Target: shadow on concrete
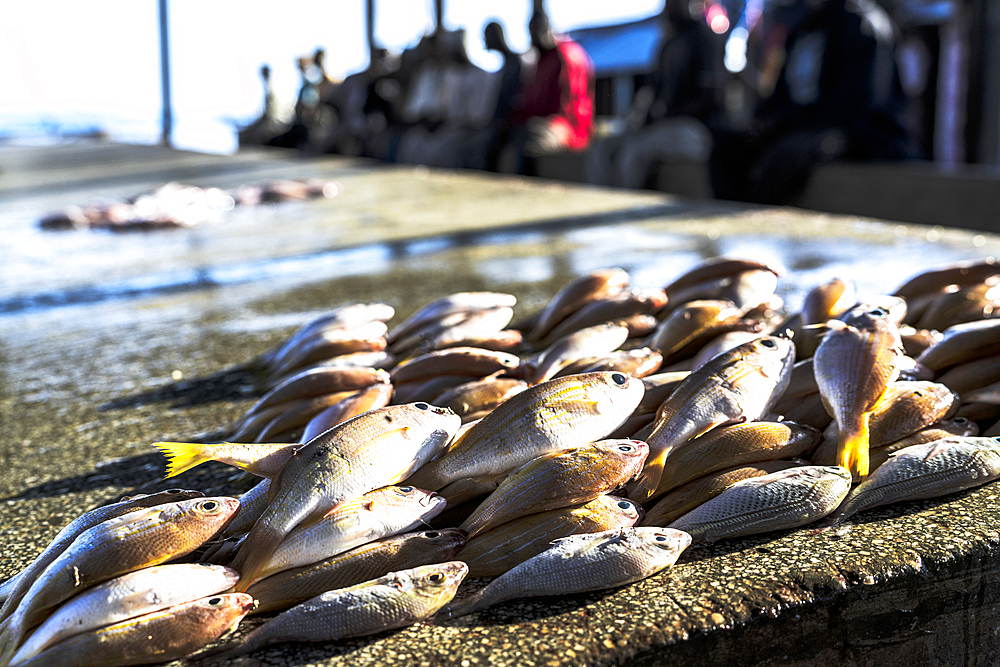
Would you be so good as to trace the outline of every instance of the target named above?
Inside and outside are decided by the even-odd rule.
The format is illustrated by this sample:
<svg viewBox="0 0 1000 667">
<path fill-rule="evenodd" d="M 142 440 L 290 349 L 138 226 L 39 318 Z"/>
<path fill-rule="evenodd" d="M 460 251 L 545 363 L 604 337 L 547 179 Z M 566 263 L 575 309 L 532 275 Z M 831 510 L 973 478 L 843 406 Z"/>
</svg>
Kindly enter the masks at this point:
<svg viewBox="0 0 1000 667">
<path fill-rule="evenodd" d="M 74 476 L 51 480 L 27 488 L 19 494 L 6 497 L 0 500 L 20 500 L 82 492 L 111 487 L 127 488 L 131 489 L 128 495 L 143 494 L 174 488 L 180 488 L 200 491 L 206 495 L 238 495 L 249 489 L 252 484 L 245 481 L 249 474 L 224 464 L 211 461 L 181 475 L 165 480 L 166 460 L 159 452 L 151 453 L 111 460 L 99 464 L 93 469 Z"/>
<path fill-rule="evenodd" d="M 253 389 L 256 383 L 249 364 L 241 364 L 201 378 L 178 381 L 152 390 L 118 398 L 104 403 L 97 407 L 99 411 L 105 411 L 121 409 L 149 404 L 174 401 L 174 409 L 217 402 L 243 399 L 255 393 Z"/>
</svg>

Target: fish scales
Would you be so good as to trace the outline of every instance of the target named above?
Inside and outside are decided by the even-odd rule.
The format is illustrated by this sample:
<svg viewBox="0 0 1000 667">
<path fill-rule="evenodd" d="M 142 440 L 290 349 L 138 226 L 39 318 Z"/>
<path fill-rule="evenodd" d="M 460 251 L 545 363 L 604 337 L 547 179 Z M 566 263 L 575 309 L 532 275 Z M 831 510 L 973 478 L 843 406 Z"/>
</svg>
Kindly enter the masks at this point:
<svg viewBox="0 0 1000 667">
<path fill-rule="evenodd" d="M 588 501 L 617 488 L 637 475 L 648 453 L 648 447 L 644 442 L 631 440 L 606 440 L 553 456 L 542 457 L 526 464 L 511 473 L 489 497 L 459 527 L 467 532 L 470 538 L 489 528 L 525 515 Z"/>
<path fill-rule="evenodd" d="M 734 483 L 746 479 L 762 476 L 790 468 L 806 465 L 805 461 L 798 459 L 759 462 L 747 465 L 729 468 L 705 475 L 689 482 L 665 494 L 651 507 L 642 520 L 643 526 L 665 526 L 692 510 L 718 495 Z"/>
<path fill-rule="evenodd" d="M 729 487 L 719 495 L 672 522 L 668 527 L 688 532 L 695 541 L 708 541 L 797 527 L 819 519 L 834 511 L 850 490 L 852 476 L 844 467 L 801 466 L 738 482 Z"/>
<path fill-rule="evenodd" d="M 363 636 L 410 625 L 427 618 L 452 599 L 458 586 L 469 571 L 463 562 L 449 561 L 388 574 L 380 578 L 343 589 L 325 592 L 280 614 L 252 632 L 241 643 L 217 658 L 222 660 L 278 642 L 327 642 L 349 637 Z"/>
<path fill-rule="evenodd" d="M 297 449 L 289 461 L 272 481 L 268 507 L 250 530 L 233 563 L 242 576 L 239 586 L 243 590 L 253 581 L 285 536 L 298 524 L 314 522 L 340 503 L 381 487 L 396 483 L 441 450 L 461 424 L 460 418 L 449 410 L 419 403 L 390 406 L 362 414 L 329 430 Z"/>
<path fill-rule="evenodd" d="M 447 611 L 456 616 L 475 612 L 498 603 L 517 598 L 580 593 L 622 586 L 650 576 L 675 563 L 680 554 L 690 543 L 690 536 L 681 531 L 659 528 L 626 528 L 606 532 L 577 535 L 557 540 L 551 548 L 527 560 L 496 579 L 470 598 L 449 605 Z"/>
<path fill-rule="evenodd" d="M 987 483 L 1000 477 L 1000 437 L 948 437 L 938 441 L 897 450 L 863 482 L 853 490 L 837 513 L 833 523 L 839 523 L 858 512 L 878 506 L 903 501 L 937 497 Z"/>
<path fill-rule="evenodd" d="M 287 608 L 327 591 L 348 587 L 383 576 L 390 572 L 452 560 L 466 544 L 465 534 L 456 528 L 403 534 L 368 543 L 314 564 L 277 573 L 253 584 L 247 591 L 258 603 L 253 614 Z"/>
<path fill-rule="evenodd" d="M 129 665 L 168 662 L 186 657 L 234 629 L 253 606 L 253 598 L 243 593 L 231 593 L 199 599 L 193 602 L 175 606 L 75 636 L 54 645 L 18 667 L 122 667 Z"/>
<path fill-rule="evenodd" d="M 644 392 L 642 382 L 618 372 L 600 372 L 559 378 L 533 387 L 510 398 L 466 431 L 447 454 L 416 471 L 407 481 L 420 488 L 438 490 L 450 482 L 465 477 L 485 477 L 499 475 L 548 452 L 575 448 L 601 438 L 621 424 L 637 406 Z"/>
</svg>

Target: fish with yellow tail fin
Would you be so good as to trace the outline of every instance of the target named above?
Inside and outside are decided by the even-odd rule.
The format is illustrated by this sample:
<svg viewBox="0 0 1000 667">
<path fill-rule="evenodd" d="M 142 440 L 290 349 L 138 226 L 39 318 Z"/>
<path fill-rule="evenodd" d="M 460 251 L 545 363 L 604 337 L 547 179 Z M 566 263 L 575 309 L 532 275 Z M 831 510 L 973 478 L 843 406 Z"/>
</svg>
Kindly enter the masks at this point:
<svg viewBox="0 0 1000 667">
<path fill-rule="evenodd" d="M 884 308 L 873 308 L 866 310 L 854 310 L 843 322 L 833 321 L 829 322 L 830 329 L 817 347 L 814 357 L 814 372 L 825 409 L 836 421 L 838 428 L 837 464 L 848 469 L 856 480 L 865 478 L 869 471 L 869 418 L 877 403 L 898 374 L 897 360 L 903 355 L 897 328 Z"/>
<path fill-rule="evenodd" d="M 231 565 L 241 573 L 240 590 L 245 590 L 256 579 L 283 539 L 296 526 L 313 524 L 339 504 L 373 490 L 402 480 L 413 470 L 437 455 L 458 429 L 462 420 L 450 410 L 418 402 L 373 410 L 338 425 L 298 448 L 271 483 L 268 507 L 253 525 Z"/>
<path fill-rule="evenodd" d="M 301 447 L 302 443 L 234 443 L 230 442 L 212 443 L 155 442 L 152 446 L 157 449 L 168 459 L 166 479 L 176 476 L 208 461 L 215 460 L 241 469 L 261 477 L 272 478 L 288 460 L 296 448 Z"/>
<path fill-rule="evenodd" d="M 788 338 L 765 335 L 720 354 L 686 377 L 660 407 L 652 433 L 645 439 L 651 451 L 640 477 L 627 487 L 629 498 L 642 503 L 655 494 L 659 486 L 667 458 L 674 449 L 720 425 L 753 421 L 766 413 L 788 384 L 794 362 L 795 347 Z"/>
<path fill-rule="evenodd" d="M 510 398 L 467 430 L 444 456 L 424 466 L 407 479 L 407 483 L 428 490 L 438 490 L 453 481 L 467 477 L 484 477 L 500 475 L 547 453 L 576 448 L 602 438 L 626 420 L 639 403 L 645 391 L 643 383 L 620 372 L 597 372 L 557 378 L 534 386 Z"/>
</svg>

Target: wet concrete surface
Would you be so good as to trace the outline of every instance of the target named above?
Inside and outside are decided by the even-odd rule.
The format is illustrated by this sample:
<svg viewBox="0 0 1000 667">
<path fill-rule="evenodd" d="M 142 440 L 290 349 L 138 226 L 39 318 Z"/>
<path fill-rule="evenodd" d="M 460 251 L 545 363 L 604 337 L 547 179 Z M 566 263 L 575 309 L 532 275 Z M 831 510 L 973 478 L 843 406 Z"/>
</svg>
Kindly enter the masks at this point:
<svg viewBox="0 0 1000 667">
<path fill-rule="evenodd" d="M 127 237 L 88 231 L 41 235 L 31 224 L 50 207 L 75 197 L 127 196 L 148 187 L 144 176 L 84 182 L 70 192 L 34 187 L 25 175 L 23 196 L 4 188 L 0 224 L 6 239 L 0 298 L 17 305 L 0 314 L 0 578 L 25 566 L 66 523 L 89 508 L 134 492 L 180 485 L 213 494 L 237 494 L 249 483 L 224 465 L 204 465 L 170 482 L 161 481 L 165 463 L 149 444 L 218 429 L 243 412 L 255 398 L 244 364 L 319 313 L 345 303 L 383 301 L 397 308 L 397 321 L 433 298 L 458 290 L 498 290 L 518 296 L 517 316 L 532 313 L 569 279 L 593 268 L 616 265 L 629 270 L 638 286 L 660 286 L 703 258 L 719 255 L 756 257 L 786 267 L 778 291 L 793 310 L 810 286 L 837 275 L 855 278 L 862 293 L 888 292 L 925 267 L 1000 253 L 1000 237 L 775 209 L 756 209 L 473 174 L 443 173 L 330 159 L 313 162 L 266 156 L 237 159 L 190 157 L 202 169 L 190 183 L 229 186 L 266 177 L 325 176 L 342 186 L 334 199 L 247 210 L 204 228 Z M 690 548 L 672 570 L 620 590 L 578 596 L 510 602 L 471 616 L 325 646 L 278 645 L 232 661 L 242 665 L 508 665 L 995 664 L 1000 660 L 997 617 L 1000 516 L 995 510 L 1000 489 L 995 484 L 947 498 L 872 510 L 835 531 L 814 535 L 807 529 Z M 60 247 L 63 272 L 29 260 L 7 233 Z M 163 289 L 178 264 L 218 279 L 183 281 Z M 43 299 L 39 295 L 77 292 L 92 288 L 93 298 Z M 95 255 L 122 259 L 113 268 L 92 260 Z M 238 273 L 248 253 L 259 270 Z M 168 171 L 150 157 L 152 175 Z M 147 289 L 122 290 L 122 285 L 140 283 Z"/>
</svg>

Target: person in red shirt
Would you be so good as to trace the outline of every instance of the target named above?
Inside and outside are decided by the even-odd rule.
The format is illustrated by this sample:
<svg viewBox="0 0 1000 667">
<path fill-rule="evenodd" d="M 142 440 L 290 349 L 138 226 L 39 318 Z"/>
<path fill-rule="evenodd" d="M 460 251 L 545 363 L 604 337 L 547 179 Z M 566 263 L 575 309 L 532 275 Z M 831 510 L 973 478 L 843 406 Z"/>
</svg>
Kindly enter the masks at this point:
<svg viewBox="0 0 1000 667">
<path fill-rule="evenodd" d="M 583 151 L 590 142 L 593 124 L 594 75 L 592 62 L 582 47 L 571 39 L 554 35 L 547 16 L 543 13 L 535 13 L 530 19 L 529 28 L 532 44 L 538 51 L 539 57 L 534 75 L 522 88 L 520 104 L 513 109 L 509 118 L 511 129 L 507 155 L 501 158 L 502 170 L 527 174 L 532 168 L 533 157 L 565 150 Z"/>
</svg>

